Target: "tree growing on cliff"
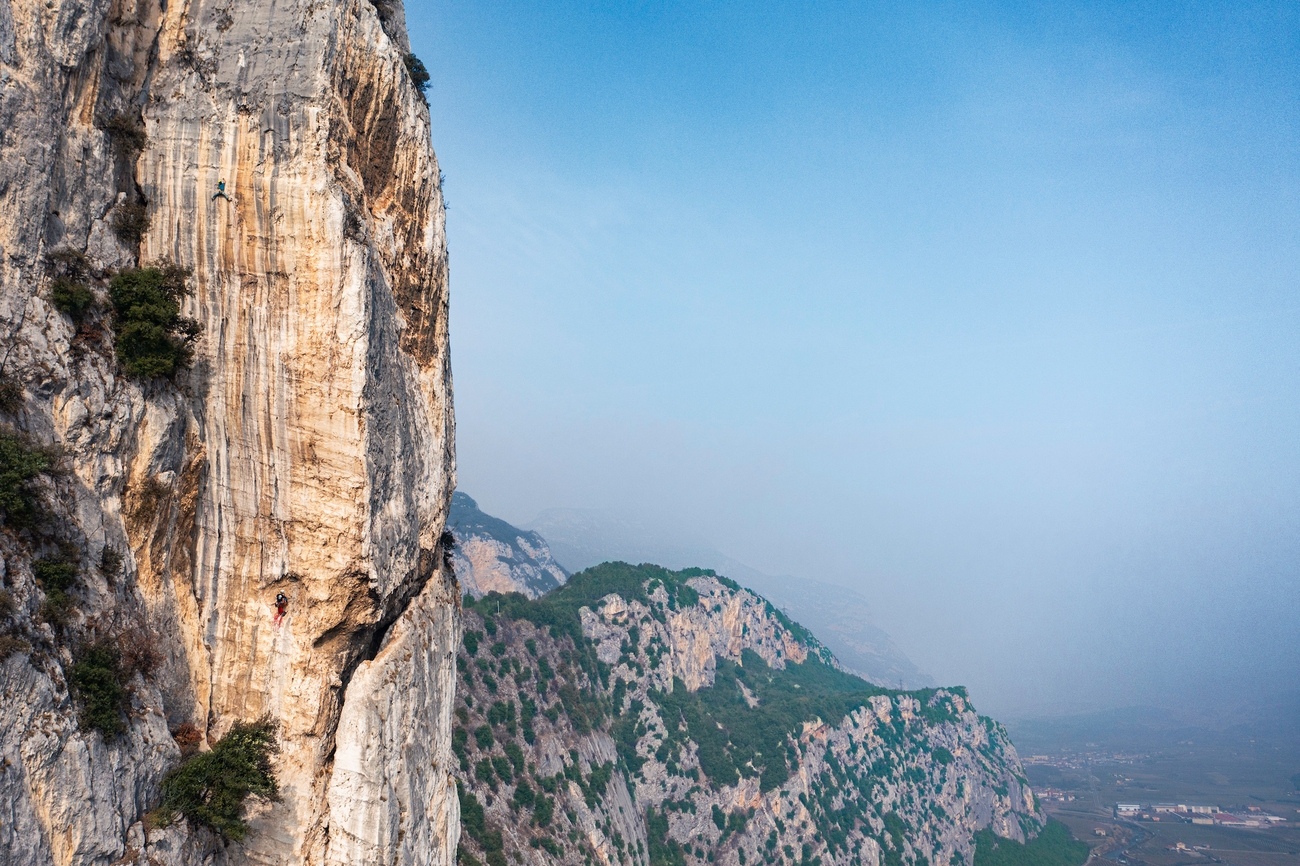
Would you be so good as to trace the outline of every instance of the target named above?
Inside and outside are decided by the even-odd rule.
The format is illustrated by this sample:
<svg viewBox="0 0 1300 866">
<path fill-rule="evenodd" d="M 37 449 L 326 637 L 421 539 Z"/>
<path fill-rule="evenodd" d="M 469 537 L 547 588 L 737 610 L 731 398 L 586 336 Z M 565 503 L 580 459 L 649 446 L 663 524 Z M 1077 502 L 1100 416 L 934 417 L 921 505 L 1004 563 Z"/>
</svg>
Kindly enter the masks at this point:
<svg viewBox="0 0 1300 866">
<path fill-rule="evenodd" d="M 243 819 L 244 803 L 249 795 L 272 801 L 280 799 L 278 784 L 273 773 L 272 758 L 279 750 L 274 723 L 266 718 L 252 723 L 236 723 L 211 751 L 194 755 L 169 774 L 162 784 L 163 804 L 151 817 L 153 824 L 166 825 L 182 815 L 191 822 L 208 827 L 226 839 L 240 841 L 247 835 L 247 826 Z"/>
<path fill-rule="evenodd" d="M 427 92 L 430 80 L 430 75 L 425 65 L 414 53 L 407 53 L 404 58 L 404 64 L 413 83 L 427 104 Z"/>
<path fill-rule="evenodd" d="M 180 316 L 180 301 L 187 295 L 189 271 L 167 262 L 152 267 L 124 270 L 113 277 L 110 286 L 110 296 L 115 312 L 116 355 L 127 375 L 139 378 L 170 377 L 192 360 L 194 343 L 201 331 L 198 321 Z"/>
</svg>

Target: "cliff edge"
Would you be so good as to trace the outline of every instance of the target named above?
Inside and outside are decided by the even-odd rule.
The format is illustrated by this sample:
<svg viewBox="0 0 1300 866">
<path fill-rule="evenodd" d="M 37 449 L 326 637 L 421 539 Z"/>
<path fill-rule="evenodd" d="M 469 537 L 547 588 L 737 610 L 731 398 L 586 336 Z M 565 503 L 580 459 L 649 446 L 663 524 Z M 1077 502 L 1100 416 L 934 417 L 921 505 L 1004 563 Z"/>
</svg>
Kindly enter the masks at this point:
<svg viewBox="0 0 1300 866">
<path fill-rule="evenodd" d="M 458 805 L 449 772 L 454 656 L 460 640 L 459 593 L 440 544 L 455 479 L 444 210 L 428 115 L 398 0 L 190 0 L 0 0 L 0 423 L 3 597 L 0 607 L 0 801 L 0 860 L 10 864 L 451 863 L 458 839 Z M 145 820 L 184 749 L 206 751 L 236 724 L 262 719 L 276 725 L 278 794 L 251 809 L 243 841 L 227 844 L 201 826 Z M 278 594 L 288 599 L 282 622 L 274 616 Z"/>
</svg>

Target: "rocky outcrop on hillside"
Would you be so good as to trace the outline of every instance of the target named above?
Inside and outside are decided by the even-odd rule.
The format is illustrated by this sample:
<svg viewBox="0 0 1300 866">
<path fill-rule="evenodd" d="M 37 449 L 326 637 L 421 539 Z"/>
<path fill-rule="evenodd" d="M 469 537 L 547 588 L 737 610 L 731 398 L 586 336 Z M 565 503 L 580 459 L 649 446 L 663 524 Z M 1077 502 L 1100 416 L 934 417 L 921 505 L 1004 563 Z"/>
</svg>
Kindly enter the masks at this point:
<svg viewBox="0 0 1300 866">
<path fill-rule="evenodd" d="M 463 591 L 477 598 L 489 592 L 509 593 L 515 591 L 533 599 L 562 584 L 569 575 L 554 559 L 545 539 L 536 532 L 516 528 L 505 521 L 481 512 L 475 500 L 458 490 L 453 496 L 447 525 L 456 542 L 453 554 L 453 563 Z"/>
<path fill-rule="evenodd" d="M 962 689 L 888 690 L 841 671 L 820 642 L 760 597 L 711 572 L 611 563 L 574 575 L 566 586 L 538 600 L 492 594 L 466 608 L 454 738 L 463 818 L 461 864 L 506 863 L 695 864 L 973 864 L 976 833 L 983 830 L 1020 843 L 1037 834 L 1044 823 L 1004 728 L 974 711 Z"/>
<path fill-rule="evenodd" d="M 573 573 L 605 561 L 653 562 L 670 568 L 707 567 L 726 575 L 770 600 L 788 615 L 815 631 L 843 667 L 878 685 L 914 689 L 935 686 L 934 679 L 917 667 L 884 630 L 873 624 L 879 612 L 873 599 L 842 585 L 826 583 L 804 575 L 799 577 L 767 575 L 720 551 L 703 539 L 678 530 L 658 528 L 596 509 L 549 508 L 527 525 L 545 537 L 558 562 Z"/>
<path fill-rule="evenodd" d="M 439 545 L 455 479 L 443 203 L 427 108 L 415 78 L 399 0 L 193 0 L 0 0 L 0 551 L 0 758 L 0 861 L 11 864 L 448 863 L 457 841 L 458 803 L 448 775 L 454 656 L 459 640 L 459 591 Z M 244 841 L 226 845 L 201 826 L 145 820 L 183 749 L 206 751 L 236 724 L 263 718 L 278 726 L 278 795 L 252 808 Z M 277 592 L 290 600 L 282 624 L 272 619 Z"/>
</svg>

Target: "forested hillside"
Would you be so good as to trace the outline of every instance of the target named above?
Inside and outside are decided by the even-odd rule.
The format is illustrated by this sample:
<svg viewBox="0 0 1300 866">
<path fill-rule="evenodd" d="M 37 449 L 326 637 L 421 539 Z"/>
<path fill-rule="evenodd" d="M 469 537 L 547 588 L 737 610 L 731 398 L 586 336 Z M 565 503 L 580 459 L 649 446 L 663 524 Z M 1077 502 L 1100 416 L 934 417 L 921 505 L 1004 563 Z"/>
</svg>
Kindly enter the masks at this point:
<svg viewBox="0 0 1300 866">
<path fill-rule="evenodd" d="M 762 598 L 709 571 L 607 563 L 574 575 L 566 585 L 534 601 L 513 593 L 466 600 L 454 737 L 462 812 L 461 863 L 681 864 L 972 864 L 978 830 L 1018 843 L 1036 835 L 1044 824 L 1006 733 L 998 723 L 974 713 L 963 688 L 898 691 L 881 688 L 842 671 L 824 645 Z"/>
</svg>

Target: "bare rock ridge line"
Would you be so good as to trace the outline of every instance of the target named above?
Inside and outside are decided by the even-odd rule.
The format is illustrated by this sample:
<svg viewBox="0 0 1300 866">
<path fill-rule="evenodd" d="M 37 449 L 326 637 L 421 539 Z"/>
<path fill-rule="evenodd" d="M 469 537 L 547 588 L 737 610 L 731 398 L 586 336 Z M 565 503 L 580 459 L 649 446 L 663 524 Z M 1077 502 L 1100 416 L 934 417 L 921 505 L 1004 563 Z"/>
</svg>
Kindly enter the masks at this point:
<svg viewBox="0 0 1300 866">
<path fill-rule="evenodd" d="M 455 479 L 444 208 L 427 107 L 412 69 L 401 3 L 396 0 L 49 0 L 0 0 L 0 454 L 3 467 L 0 591 L 0 862 L 12 864 L 450 864 L 460 831 L 450 735 L 461 595 L 442 540 Z M 243 840 L 227 843 L 201 822 L 158 815 L 163 782 L 189 752 L 207 752 L 238 724 L 260 719 L 276 725 L 278 798 L 250 799 Z M 282 623 L 274 617 L 279 593 L 287 599 Z"/>
<path fill-rule="evenodd" d="M 477 598 L 493 591 L 502 593 L 517 592 L 533 599 L 564 583 L 569 573 L 555 560 L 545 539 L 535 531 L 520 529 L 498 518 L 485 514 L 471 497 L 457 490 L 453 495 L 447 525 L 456 542 L 453 557 L 455 571 L 463 590 Z"/>
<path fill-rule="evenodd" d="M 670 568 L 708 567 L 763 595 L 801 623 L 813 630 L 834 652 L 839 662 L 851 671 L 881 685 L 914 688 L 932 687 L 936 682 L 906 656 L 887 633 L 873 624 L 876 605 L 867 597 L 848 588 L 804 576 L 797 578 L 767 574 L 719 551 L 708 542 L 689 533 L 654 528 L 598 509 L 550 508 L 526 525 L 544 538 L 557 563 L 573 573 L 606 561 L 650 562 Z"/>
<path fill-rule="evenodd" d="M 538 599 L 493 593 L 466 601 L 453 736 L 463 825 L 460 860 L 466 866 L 518 863 L 618 866 L 749 866 L 787 864 L 833 866 L 973 865 L 980 836 L 1013 846 L 1034 844 L 1046 822 L 1006 732 L 997 722 L 977 714 L 960 687 L 903 691 L 876 686 L 841 669 L 825 646 L 762 597 L 709 570 L 606 563 L 573 575 L 565 585 Z M 1020 862 L 1036 862 L 1028 846 Z"/>
</svg>

